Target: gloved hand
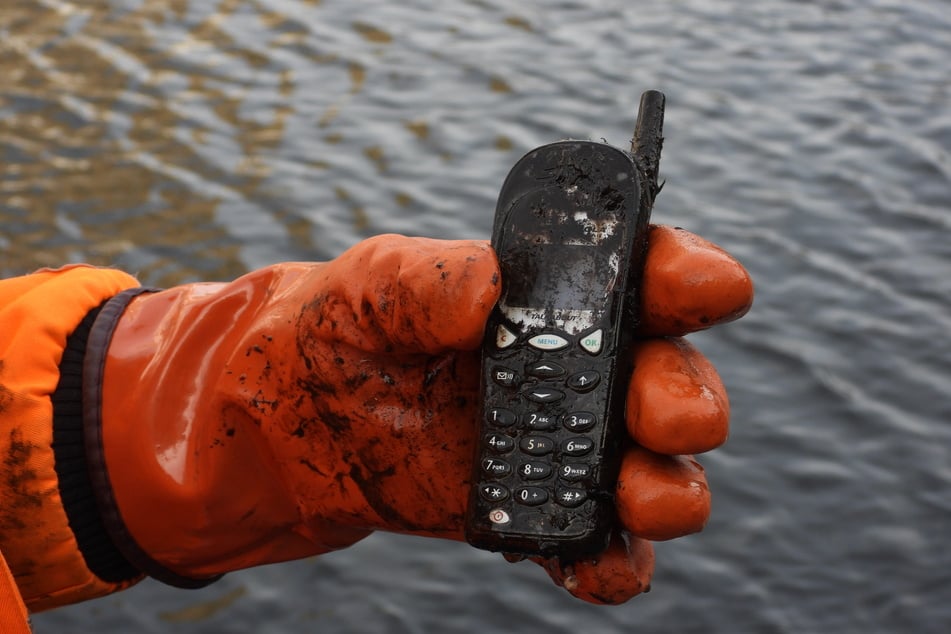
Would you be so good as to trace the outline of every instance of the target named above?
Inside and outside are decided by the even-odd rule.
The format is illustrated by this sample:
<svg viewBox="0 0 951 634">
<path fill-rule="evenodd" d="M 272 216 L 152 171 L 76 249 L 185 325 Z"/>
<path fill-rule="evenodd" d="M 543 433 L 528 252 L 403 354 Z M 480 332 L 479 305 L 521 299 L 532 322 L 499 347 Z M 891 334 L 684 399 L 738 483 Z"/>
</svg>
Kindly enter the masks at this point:
<svg viewBox="0 0 951 634">
<path fill-rule="evenodd" d="M 111 487 L 120 550 L 185 577 L 201 578 L 251 566 L 314 555 L 350 545 L 376 529 L 461 540 L 478 421 L 479 346 L 485 321 L 500 292 L 499 268 L 487 242 L 435 240 L 386 235 L 364 241 L 331 262 L 275 264 L 226 284 L 191 284 L 133 298 L 118 320 L 104 359 L 100 406 L 103 486 Z M 602 556 L 565 567 L 555 560 L 542 562 L 555 581 L 583 600 L 619 603 L 647 588 L 653 568 L 652 540 L 664 540 L 701 530 L 709 513 L 709 495 L 702 468 L 689 456 L 719 446 L 727 436 L 729 402 L 713 366 L 680 335 L 740 317 L 752 302 L 752 285 L 744 268 L 723 251 L 686 231 L 656 226 L 651 231 L 643 289 L 643 328 L 628 397 L 627 426 L 635 443 L 625 456 L 617 488 L 617 507 L 623 529 Z"/>
</svg>

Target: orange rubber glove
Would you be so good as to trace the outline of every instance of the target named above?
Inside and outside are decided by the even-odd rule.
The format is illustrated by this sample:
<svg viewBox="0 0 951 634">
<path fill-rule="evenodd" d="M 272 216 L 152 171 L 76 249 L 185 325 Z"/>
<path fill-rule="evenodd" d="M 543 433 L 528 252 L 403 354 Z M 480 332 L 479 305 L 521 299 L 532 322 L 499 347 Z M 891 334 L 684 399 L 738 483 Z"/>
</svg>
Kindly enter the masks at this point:
<svg viewBox="0 0 951 634">
<path fill-rule="evenodd" d="M 135 296 L 125 308 L 106 305 L 90 337 L 89 350 L 102 349 L 100 383 L 91 388 L 102 400 L 86 406 L 87 435 L 93 420 L 92 478 L 113 540 L 132 563 L 155 577 L 183 585 L 245 567 L 304 557 L 346 547 L 377 529 L 461 540 L 478 420 L 479 345 L 486 319 L 501 290 L 496 258 L 486 242 L 434 240 L 387 235 L 364 241 L 329 263 L 285 263 L 261 269 L 228 284 L 194 284 Z M 626 423 L 635 442 L 624 459 L 617 489 L 618 512 L 624 529 L 601 557 L 564 567 L 556 561 L 542 562 L 555 581 L 577 596 L 593 602 L 620 603 L 647 588 L 653 568 L 652 540 L 668 539 L 701 530 L 709 513 L 709 495 L 702 468 L 688 455 L 717 447 L 727 436 L 728 404 L 723 385 L 708 360 L 677 336 L 739 317 L 751 306 L 752 288 L 747 271 L 725 252 L 688 232 L 656 226 L 651 232 L 643 293 L 643 332 L 630 385 Z"/>
</svg>

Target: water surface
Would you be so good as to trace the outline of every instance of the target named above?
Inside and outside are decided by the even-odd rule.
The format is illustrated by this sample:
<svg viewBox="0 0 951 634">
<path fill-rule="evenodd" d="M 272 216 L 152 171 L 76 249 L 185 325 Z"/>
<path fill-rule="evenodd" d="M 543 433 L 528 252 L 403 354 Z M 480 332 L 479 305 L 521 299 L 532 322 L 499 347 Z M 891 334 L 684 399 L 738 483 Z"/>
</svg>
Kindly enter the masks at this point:
<svg viewBox="0 0 951 634">
<path fill-rule="evenodd" d="M 73 261 L 119 266 L 155 286 L 232 277 L 282 259 L 329 259 L 366 236 L 387 232 L 458 238 L 487 238 L 497 189 L 514 160 L 536 145 L 568 137 L 628 142 L 639 93 L 656 87 L 669 97 L 661 193 L 653 218 L 697 231 L 733 251 L 753 273 L 758 293 L 754 311 L 740 322 L 693 338 L 720 368 L 733 400 L 733 431 L 726 447 L 703 457 L 714 492 L 714 513 L 704 533 L 660 545 L 653 591 L 619 608 L 598 608 L 567 599 L 539 570 L 457 544 L 378 534 L 350 549 L 316 559 L 234 573 L 202 591 L 181 591 L 148 581 L 125 593 L 35 617 L 36 632 L 623 632 L 943 632 L 950 628 L 951 551 L 945 546 L 951 523 L 951 309 L 951 162 L 950 14 L 944 1 L 845 0 L 811 3 L 682 0 L 662 3 L 585 0 L 574 2 L 400 2 L 185 0 L 68 2 L 9 2 L 0 12 L 0 275 Z"/>
</svg>

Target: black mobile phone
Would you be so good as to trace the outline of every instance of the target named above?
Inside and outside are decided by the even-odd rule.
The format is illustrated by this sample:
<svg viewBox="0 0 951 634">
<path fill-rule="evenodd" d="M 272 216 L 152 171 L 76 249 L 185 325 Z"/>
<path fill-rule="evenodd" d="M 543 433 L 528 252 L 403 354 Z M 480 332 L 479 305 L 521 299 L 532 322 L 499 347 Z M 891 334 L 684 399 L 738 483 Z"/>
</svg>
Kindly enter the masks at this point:
<svg viewBox="0 0 951 634">
<path fill-rule="evenodd" d="M 639 309 L 639 296 L 650 212 L 658 190 L 657 173 L 662 140 L 664 94 L 651 90 L 642 95 L 631 152 L 592 141 L 562 141 L 536 148 L 517 162 L 501 187 L 491 241 L 502 266 L 502 294 L 489 319 L 482 348 L 482 417 L 466 520 L 466 537 L 472 545 L 494 551 L 574 560 L 606 549 L 614 521 L 613 495 L 625 438 L 624 408 L 631 363 L 631 347 Z"/>
</svg>

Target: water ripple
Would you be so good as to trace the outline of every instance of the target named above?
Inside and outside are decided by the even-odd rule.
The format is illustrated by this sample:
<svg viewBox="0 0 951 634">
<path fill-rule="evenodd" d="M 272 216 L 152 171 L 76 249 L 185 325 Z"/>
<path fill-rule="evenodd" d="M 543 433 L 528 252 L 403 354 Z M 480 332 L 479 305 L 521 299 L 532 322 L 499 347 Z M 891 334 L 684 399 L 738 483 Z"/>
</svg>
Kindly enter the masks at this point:
<svg viewBox="0 0 951 634">
<path fill-rule="evenodd" d="M 730 390 L 734 418 L 729 444 L 703 457 L 714 493 L 714 514 L 703 534 L 660 545 L 654 592 L 620 608 L 606 610 L 565 600 L 532 564 L 514 566 L 459 545 L 380 534 L 331 557 L 237 573 L 194 595 L 146 583 L 117 597 L 37 616 L 37 631 L 167 632 L 163 614 L 202 614 L 189 631 L 470 631 L 520 623 L 524 630 L 625 631 L 633 623 L 654 632 L 734 631 L 943 632 L 951 621 L 945 597 L 951 561 L 944 545 L 951 520 L 948 383 L 951 378 L 951 240 L 951 164 L 950 13 L 940 0 L 741 3 L 688 0 L 647 5 L 616 0 L 520 5 L 494 0 L 455 3 L 240 0 L 87 3 L 45 0 L 12 3 L 0 16 L 0 275 L 79 260 L 135 270 L 146 283 L 164 285 L 199 279 L 229 278 L 277 260 L 330 258 L 366 236 L 388 231 L 440 237 L 485 238 L 501 179 L 522 152 L 562 137 L 602 139 L 626 145 L 640 91 L 658 87 L 669 96 L 662 192 L 653 218 L 702 233 L 735 253 L 753 273 L 758 293 L 753 312 L 740 323 L 694 337 L 717 364 Z M 235 599 L 215 613 L 188 611 L 223 599 Z"/>
</svg>

